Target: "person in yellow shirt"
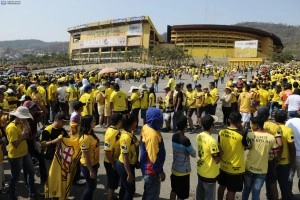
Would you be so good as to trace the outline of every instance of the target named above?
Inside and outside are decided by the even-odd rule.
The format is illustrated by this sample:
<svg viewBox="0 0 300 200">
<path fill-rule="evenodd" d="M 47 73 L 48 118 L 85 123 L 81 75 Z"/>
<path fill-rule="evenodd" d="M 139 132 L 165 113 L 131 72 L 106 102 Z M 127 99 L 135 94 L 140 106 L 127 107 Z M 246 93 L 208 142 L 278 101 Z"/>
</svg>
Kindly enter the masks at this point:
<svg viewBox="0 0 300 200">
<path fill-rule="evenodd" d="M 220 162 L 220 151 L 218 145 L 218 143 L 211 135 L 214 129 L 214 121 L 218 121 L 210 115 L 205 115 L 201 120 L 204 131 L 197 135 L 196 139 L 196 143 L 198 148 L 197 171 L 198 179 L 198 183 L 196 191 L 196 199 L 216 199 L 216 182 L 219 176 L 219 167 L 218 163 Z"/>
<path fill-rule="evenodd" d="M 212 98 L 209 92 L 208 86 L 204 86 L 203 88 L 204 98 L 203 107 L 203 111 L 207 114 L 213 115 L 212 114 L 212 109 L 213 111 L 212 104 Z"/>
<path fill-rule="evenodd" d="M 120 86 L 118 84 L 114 84 L 113 86 L 114 90 L 111 95 L 110 98 L 110 108 L 113 113 L 117 113 L 126 114 L 128 111 L 128 106 L 127 108 L 128 102 L 128 101 L 126 93 L 124 91 L 120 90 Z"/>
<path fill-rule="evenodd" d="M 98 169 L 100 165 L 99 161 L 100 159 L 100 141 L 98 137 L 96 135 L 93 129 L 95 126 L 96 122 L 92 115 L 87 115 L 83 117 L 82 116 L 80 127 L 79 138 L 79 142 L 82 153 L 80 160 L 80 168 L 82 173 L 86 180 L 86 187 L 81 197 L 82 200 L 89 200 L 93 198 L 93 193 L 96 188 L 97 184 L 97 175 Z"/>
<path fill-rule="evenodd" d="M 251 101 L 251 95 L 249 91 L 250 91 L 250 85 L 246 85 L 245 88 L 245 92 L 243 92 L 239 95 L 238 104 L 239 112 L 241 113 L 242 117 L 242 123 L 243 127 L 246 127 L 247 123 L 251 122 L 250 121 L 251 113 L 250 115 Z"/>
<path fill-rule="evenodd" d="M 278 110 L 277 112 L 276 110 L 274 117 L 275 121 L 280 127 L 282 131 L 282 138 L 283 148 L 282 152 L 281 157 L 278 164 L 276 168 L 277 176 L 277 178 L 281 192 L 282 196 L 282 199 L 293 199 L 292 186 L 292 182 L 288 180 L 289 178 L 289 174 L 291 170 L 294 172 L 296 171 L 296 150 L 294 142 L 294 135 L 293 130 L 289 127 L 285 125 L 285 123 L 287 119 L 287 112 L 284 110 Z"/>
<path fill-rule="evenodd" d="M 261 87 L 258 91 L 260 99 L 260 106 L 269 106 L 270 102 L 270 95 L 268 91 L 266 89 L 266 85 L 264 82 L 261 86 Z"/>
<path fill-rule="evenodd" d="M 146 123 L 146 114 L 149 104 L 149 94 L 148 87 L 144 82 L 143 84 L 139 86 L 139 90 L 141 91 L 140 97 L 141 107 L 141 117 L 143 120 L 143 125 L 147 124 Z"/>
<path fill-rule="evenodd" d="M 248 137 L 252 142 L 251 146 L 250 146 L 246 161 L 246 171 L 244 177 L 244 187 L 242 195 L 242 199 L 248 199 L 251 191 L 252 193 L 252 199 L 260 199 L 260 192 L 265 180 L 268 169 L 268 162 L 269 152 L 273 152 L 277 159 L 279 157 L 278 150 L 274 136 L 268 133 L 264 129 L 264 119 L 260 117 L 253 117 L 250 124 L 252 132 L 248 133 Z"/>
<path fill-rule="evenodd" d="M 233 81 L 233 77 L 230 77 L 228 81 L 226 83 L 226 87 L 230 87 L 232 85 Z"/>
<path fill-rule="evenodd" d="M 95 127 L 102 127 L 104 120 L 105 101 L 105 86 L 101 85 L 99 86 L 97 87 L 99 88 L 97 88 L 99 92 L 97 94 L 95 100 L 97 104 L 97 109 L 99 116 L 99 124 Z"/>
<path fill-rule="evenodd" d="M 193 77 L 194 89 L 196 87 L 199 77 L 199 75 L 198 74 L 194 74 Z"/>
<path fill-rule="evenodd" d="M 74 102 L 76 102 L 78 99 L 78 90 L 75 84 L 75 83 L 74 79 L 70 79 L 72 80 L 69 80 L 69 85 L 66 90 L 66 101 L 68 102 L 69 108 L 69 115 L 71 115 L 72 114 L 74 110 L 73 106 Z"/>
<path fill-rule="evenodd" d="M 58 87 L 56 83 L 57 83 L 57 80 L 54 78 L 51 79 L 51 84 L 49 86 L 47 90 L 48 98 L 50 109 L 50 122 L 51 124 L 54 120 L 55 114 L 55 110 L 57 102 L 56 93 L 58 92 L 56 92 Z"/>
<path fill-rule="evenodd" d="M 133 93 L 132 94 L 129 100 L 131 103 L 131 110 L 130 112 L 132 115 L 139 116 L 139 112 L 141 108 L 141 104 L 139 88 L 135 86 L 131 86 L 129 93 Z M 139 121 L 137 116 L 137 118 L 137 125 L 138 127 L 138 123 Z"/>
<path fill-rule="evenodd" d="M 223 68 L 222 70 L 220 70 L 219 74 L 221 79 L 221 83 L 224 84 L 225 72 Z"/>
<path fill-rule="evenodd" d="M 30 126 L 28 120 L 33 118 L 29 111 L 27 107 L 23 106 L 19 106 L 15 111 L 11 113 L 12 118 L 10 122 L 6 128 L 6 132 L 8 143 L 8 157 L 10 165 L 11 172 L 10 187 L 9 193 L 10 199 L 17 199 L 16 192 L 16 185 L 18 181 L 22 168 L 27 172 L 26 178 L 27 180 L 27 188 L 29 192 L 29 196 L 33 198 L 36 197 L 36 192 L 34 184 L 34 174 L 35 176 L 34 168 L 31 157 L 28 152 L 28 148 L 26 140 L 30 133 Z"/>
<path fill-rule="evenodd" d="M 219 92 L 217 88 L 216 87 L 215 82 L 210 82 L 209 84 L 211 99 L 212 97 L 212 115 L 215 115 L 216 113 L 217 103 L 219 99 Z"/>
<path fill-rule="evenodd" d="M 167 84 L 167 88 L 168 86 L 173 93 L 175 90 L 175 80 L 172 75 L 169 75 L 169 80 Z"/>
<path fill-rule="evenodd" d="M 281 84 L 277 84 L 273 90 L 271 91 L 270 95 L 271 101 L 270 106 L 270 110 L 269 112 L 271 117 L 274 110 L 275 111 L 281 108 L 281 106 L 279 104 L 280 100 L 281 102 L 280 96 L 281 90 L 282 92 Z"/>
<path fill-rule="evenodd" d="M 187 111 L 187 115 L 189 126 L 189 127 L 188 131 L 192 132 L 194 128 L 193 123 L 192 116 L 193 114 L 196 110 L 196 93 L 193 89 L 191 84 L 187 84 L 186 86 L 187 90 L 185 94 L 186 96 L 187 101 L 186 103 Z"/>
<path fill-rule="evenodd" d="M 246 134 L 243 133 L 243 129 L 241 124 L 242 116 L 239 112 L 231 112 L 229 116 L 229 124 L 228 128 L 220 130 L 218 137 L 219 146 L 222 151 L 220 166 L 220 174 L 218 184 L 219 182 L 218 195 L 218 199 L 223 199 L 225 189 L 227 189 L 227 193 L 226 198 L 231 200 L 235 199 L 235 193 L 243 191 L 243 175 L 245 171 L 244 154 L 244 148 L 250 145 L 247 141 Z"/>
<path fill-rule="evenodd" d="M 120 138 L 121 134 L 120 129 L 122 125 L 122 114 L 118 113 L 113 113 L 115 114 L 112 114 L 110 119 L 111 121 L 111 125 L 106 131 L 104 135 L 104 149 L 105 153 L 104 162 L 104 166 L 106 171 L 107 179 L 107 189 L 108 187 L 107 195 L 107 199 L 110 200 L 114 200 L 114 190 L 118 189 L 120 179 L 118 174 L 116 170 L 116 162 L 118 159 L 120 155 Z"/>
<path fill-rule="evenodd" d="M 149 104 L 148 107 L 156 107 L 156 101 L 157 103 L 156 99 L 156 95 L 154 91 L 154 87 L 150 87 L 149 90 L 149 101 L 148 99 Z"/>
<path fill-rule="evenodd" d="M 204 100 L 205 96 L 204 98 L 204 93 L 201 88 L 202 86 L 203 85 L 200 84 L 196 85 L 196 96 L 195 94 L 196 102 L 196 109 L 198 128 L 201 128 L 202 127 L 201 118 L 202 114 L 204 110 L 203 108 Z"/>
<path fill-rule="evenodd" d="M 92 86 L 88 84 L 89 85 L 85 85 L 83 89 L 84 90 L 84 94 L 80 97 L 79 101 L 80 101 L 86 105 L 84 107 L 83 105 L 83 110 L 81 114 L 83 116 L 81 117 L 88 115 L 92 115 L 93 105 L 93 97 L 91 93 L 92 91 Z"/>
<path fill-rule="evenodd" d="M 121 186 L 119 195 L 119 199 L 133 199 L 135 192 L 135 167 L 138 163 L 139 151 L 139 141 L 135 135 L 133 131 L 137 124 L 137 118 L 131 114 L 124 116 L 122 122 L 123 131 L 121 132 L 120 143 L 120 155 L 116 163 L 116 169 L 120 177 L 121 182 Z"/>
<path fill-rule="evenodd" d="M 216 69 L 213 74 L 214 78 L 215 87 L 218 87 L 218 83 L 220 75 L 220 74 Z"/>
</svg>

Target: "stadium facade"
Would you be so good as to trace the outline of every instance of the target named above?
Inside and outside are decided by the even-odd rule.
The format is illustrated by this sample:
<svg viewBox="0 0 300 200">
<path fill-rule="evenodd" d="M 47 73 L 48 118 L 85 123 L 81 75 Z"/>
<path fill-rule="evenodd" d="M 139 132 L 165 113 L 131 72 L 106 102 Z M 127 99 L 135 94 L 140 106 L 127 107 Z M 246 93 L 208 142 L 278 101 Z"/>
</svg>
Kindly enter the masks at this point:
<svg viewBox="0 0 300 200">
<path fill-rule="evenodd" d="M 283 46 L 280 38 L 272 33 L 252 28 L 239 26 L 225 25 L 211 25 L 198 24 L 194 25 L 175 25 L 168 28 L 168 34 L 169 42 L 183 48 L 185 52 L 195 58 L 201 58 L 205 57 L 216 58 L 228 58 L 228 60 L 231 65 L 235 65 L 258 64 L 264 60 L 269 58 L 274 53 L 278 53 L 282 52 Z M 235 57 L 234 53 L 236 41 L 252 41 L 257 39 L 258 43 L 256 56 L 252 57 L 243 56 Z"/>
<path fill-rule="evenodd" d="M 178 25 L 168 26 L 167 31 L 167 43 L 174 47 L 182 47 L 185 53 L 195 58 L 215 58 L 226 59 L 232 65 L 244 65 L 253 64 L 257 65 L 265 60 L 270 58 L 273 53 L 279 53 L 283 51 L 283 46 L 279 37 L 272 33 L 257 29 L 247 27 L 227 25 L 217 25 L 195 24 L 193 25 Z M 69 28 L 68 31 L 70 33 L 69 54 L 72 60 L 76 62 L 80 62 L 84 61 L 101 63 L 118 61 L 123 59 L 126 53 L 130 52 L 134 49 L 141 48 L 145 50 L 142 56 L 144 60 L 147 60 L 147 54 L 148 50 L 158 46 L 166 46 L 164 42 L 154 26 L 149 16 L 141 16 L 137 17 L 132 17 L 102 21 L 77 26 Z M 256 52 L 250 55 L 241 53 L 246 51 L 242 49 L 236 57 L 235 53 L 237 40 L 247 47 L 247 43 L 256 43 L 256 49 L 250 49 Z"/>
<path fill-rule="evenodd" d="M 145 49 L 143 50 L 151 49 L 163 42 L 161 37 L 156 30 L 149 16 L 139 16 L 137 17 L 131 17 L 91 23 L 68 28 L 68 32 L 70 33 L 69 50 L 69 54 L 73 62 L 83 62 L 81 61 L 102 63 L 113 62 L 122 60 L 126 53 L 138 48 Z M 145 54 L 140 56 L 146 56 Z"/>
</svg>

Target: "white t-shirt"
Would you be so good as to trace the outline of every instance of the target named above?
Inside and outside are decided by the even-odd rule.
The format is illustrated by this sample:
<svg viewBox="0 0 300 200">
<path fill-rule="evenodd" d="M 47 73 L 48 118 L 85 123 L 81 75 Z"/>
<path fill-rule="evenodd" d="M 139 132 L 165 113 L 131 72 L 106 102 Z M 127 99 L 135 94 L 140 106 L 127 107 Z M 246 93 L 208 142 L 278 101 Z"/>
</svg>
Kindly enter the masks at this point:
<svg viewBox="0 0 300 200">
<path fill-rule="evenodd" d="M 296 156 L 300 156 L 300 118 L 292 118 L 287 121 L 285 125 L 289 127 L 293 130 L 294 136 L 295 145 L 296 149 Z"/>
<path fill-rule="evenodd" d="M 57 89 L 58 99 L 59 102 L 65 103 L 66 99 L 65 100 L 67 92 L 66 91 L 67 87 L 65 86 L 61 86 L 63 87 L 60 87 Z"/>
<path fill-rule="evenodd" d="M 288 104 L 288 111 L 298 111 L 300 108 L 300 95 L 293 94 L 289 96 L 288 97 L 286 101 L 286 104 Z"/>
</svg>

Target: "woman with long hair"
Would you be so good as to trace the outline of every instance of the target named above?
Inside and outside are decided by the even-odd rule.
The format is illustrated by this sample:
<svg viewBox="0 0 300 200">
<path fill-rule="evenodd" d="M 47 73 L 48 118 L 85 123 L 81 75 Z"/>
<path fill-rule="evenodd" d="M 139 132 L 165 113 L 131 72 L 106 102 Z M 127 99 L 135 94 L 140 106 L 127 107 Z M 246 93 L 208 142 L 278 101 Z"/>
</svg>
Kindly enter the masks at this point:
<svg viewBox="0 0 300 200">
<path fill-rule="evenodd" d="M 80 161 L 81 166 L 80 164 L 81 171 L 83 174 L 86 180 L 86 187 L 82 195 L 81 200 L 88 200 L 92 199 L 94 190 L 96 189 L 97 179 L 97 174 L 99 166 L 100 142 L 99 138 L 95 135 L 95 133 L 93 129 L 95 126 L 96 121 L 95 120 L 92 115 L 87 115 L 83 117 L 82 116 L 81 122 L 79 135 L 80 135 L 79 143 L 82 151 L 82 155 Z"/>
<path fill-rule="evenodd" d="M 138 162 L 139 148 L 139 141 L 134 134 L 133 130 L 135 129 L 137 122 L 136 116 L 131 114 L 123 116 L 122 124 L 123 130 L 121 134 L 120 141 L 120 154 L 119 158 L 116 163 L 116 169 L 120 177 L 121 182 L 121 186 L 119 194 L 119 200 L 132 200 L 135 193 L 135 167 Z"/>
<path fill-rule="evenodd" d="M 150 87 L 149 90 L 149 107 L 156 107 L 156 95 L 154 91 L 154 87 Z"/>
</svg>

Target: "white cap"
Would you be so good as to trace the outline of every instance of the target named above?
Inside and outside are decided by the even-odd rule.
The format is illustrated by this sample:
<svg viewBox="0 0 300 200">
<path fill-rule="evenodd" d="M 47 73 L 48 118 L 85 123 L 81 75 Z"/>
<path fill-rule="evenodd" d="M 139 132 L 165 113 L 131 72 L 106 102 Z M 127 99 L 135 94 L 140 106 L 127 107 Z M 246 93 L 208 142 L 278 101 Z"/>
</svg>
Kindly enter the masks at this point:
<svg viewBox="0 0 300 200">
<path fill-rule="evenodd" d="M 12 94 L 14 91 L 13 90 L 9 88 L 6 92 L 9 94 Z"/>
<path fill-rule="evenodd" d="M 2 89 L 6 90 L 8 88 L 4 85 L 0 85 L 0 89 Z"/>
<path fill-rule="evenodd" d="M 129 92 L 130 93 L 134 90 L 138 90 L 139 88 L 135 86 L 131 86 Z"/>
</svg>

